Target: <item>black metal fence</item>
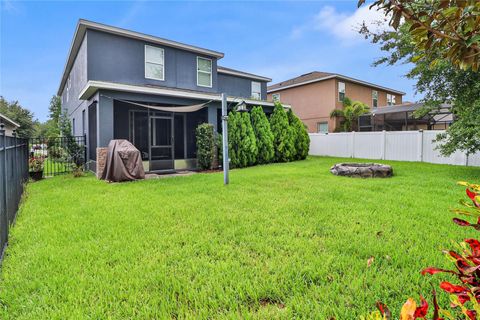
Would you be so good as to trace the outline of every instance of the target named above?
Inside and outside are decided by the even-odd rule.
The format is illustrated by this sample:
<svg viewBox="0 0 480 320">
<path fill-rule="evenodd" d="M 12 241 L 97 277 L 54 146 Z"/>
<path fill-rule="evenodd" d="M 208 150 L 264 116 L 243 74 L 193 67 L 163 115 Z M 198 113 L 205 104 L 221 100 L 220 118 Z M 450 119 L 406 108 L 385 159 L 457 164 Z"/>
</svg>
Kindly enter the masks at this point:
<svg viewBox="0 0 480 320">
<path fill-rule="evenodd" d="M 30 161 L 39 160 L 43 163 L 43 176 L 45 177 L 68 173 L 70 173 L 80 168 L 84 168 L 87 157 L 86 142 L 86 136 L 75 136 L 73 137 L 56 137 L 34 138 L 29 138 L 29 155 Z M 36 168 L 30 168 L 31 173 Z"/>
<path fill-rule="evenodd" d="M 25 184 L 28 179 L 29 170 L 28 159 L 29 150 L 28 139 L 22 139 L 14 137 L 6 136 L 4 128 L 0 128 L 0 218 L 0 262 L 2 258 L 4 250 L 8 240 L 8 234 L 10 226 L 15 220 L 16 215 Z"/>
</svg>

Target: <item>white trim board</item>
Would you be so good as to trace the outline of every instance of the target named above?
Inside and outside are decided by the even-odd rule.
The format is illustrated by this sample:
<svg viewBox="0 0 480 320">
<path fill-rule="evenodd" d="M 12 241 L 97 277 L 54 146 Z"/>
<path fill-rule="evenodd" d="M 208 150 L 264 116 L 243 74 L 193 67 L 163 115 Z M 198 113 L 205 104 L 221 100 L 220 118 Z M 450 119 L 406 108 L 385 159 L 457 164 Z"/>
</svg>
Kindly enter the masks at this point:
<svg viewBox="0 0 480 320">
<path fill-rule="evenodd" d="M 245 78 L 259 80 L 263 82 L 270 82 L 273 80 L 270 78 L 264 77 L 248 73 L 240 71 L 233 70 L 227 69 L 223 67 L 219 66 L 217 66 L 217 72 L 219 73 L 233 75 L 243 77 Z"/>
<path fill-rule="evenodd" d="M 221 94 L 196 92 L 175 89 L 155 87 L 150 87 L 117 83 L 90 80 L 81 91 L 78 98 L 81 100 L 86 100 L 88 99 L 99 90 L 107 90 L 129 92 L 133 93 L 148 94 L 167 96 L 174 97 L 195 99 L 202 100 L 206 100 L 221 101 Z M 250 105 L 256 105 L 273 107 L 275 105 L 273 102 L 261 100 L 247 99 L 240 97 L 229 96 L 227 99 L 228 102 L 239 102 L 243 101 Z M 281 104 L 286 108 L 291 108 L 291 105 Z"/>
</svg>

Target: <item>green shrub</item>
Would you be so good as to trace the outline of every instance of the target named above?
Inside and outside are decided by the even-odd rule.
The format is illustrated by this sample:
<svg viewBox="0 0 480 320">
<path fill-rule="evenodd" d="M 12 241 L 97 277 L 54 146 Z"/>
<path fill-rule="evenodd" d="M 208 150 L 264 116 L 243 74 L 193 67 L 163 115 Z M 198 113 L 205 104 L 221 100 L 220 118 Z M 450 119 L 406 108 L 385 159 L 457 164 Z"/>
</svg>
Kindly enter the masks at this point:
<svg viewBox="0 0 480 320">
<path fill-rule="evenodd" d="M 292 132 L 294 136 L 294 140 L 295 150 L 294 160 L 301 160 L 306 159 L 309 150 L 310 140 L 306 126 L 303 123 L 293 112 L 291 108 L 287 113 L 288 118 L 290 127 L 292 128 Z"/>
<path fill-rule="evenodd" d="M 275 154 L 273 145 L 274 137 L 270 127 L 270 124 L 264 112 L 262 107 L 258 106 L 251 109 L 251 118 L 253 129 L 255 134 L 257 147 L 258 151 L 257 159 L 257 163 L 264 164 L 272 162 Z"/>
<path fill-rule="evenodd" d="M 197 155 L 197 159 L 198 167 L 203 170 L 212 169 L 215 153 L 215 134 L 213 124 L 204 123 L 199 125 L 196 129 L 196 139 Z"/>
<path fill-rule="evenodd" d="M 251 122 L 250 115 L 246 112 L 237 112 L 233 111 L 229 113 L 228 123 L 229 139 L 229 155 L 232 168 L 239 167 L 244 167 L 256 164 L 257 155 L 258 153 L 255 136 Z"/>
<path fill-rule="evenodd" d="M 283 107 L 280 103 L 276 103 L 274 110 L 270 118 L 270 122 L 271 130 L 273 134 L 274 138 L 273 142 L 275 154 L 275 161 L 280 162 L 285 162 L 290 161 L 295 153 L 294 138 L 292 134 L 292 130 L 290 127 L 287 115 Z"/>
</svg>

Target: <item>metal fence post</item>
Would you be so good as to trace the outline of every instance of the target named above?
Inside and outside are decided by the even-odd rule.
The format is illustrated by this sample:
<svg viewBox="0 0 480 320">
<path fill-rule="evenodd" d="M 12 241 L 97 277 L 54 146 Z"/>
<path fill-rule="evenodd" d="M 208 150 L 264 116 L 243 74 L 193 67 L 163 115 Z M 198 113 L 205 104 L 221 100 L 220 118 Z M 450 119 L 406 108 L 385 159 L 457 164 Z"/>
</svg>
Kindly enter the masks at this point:
<svg viewBox="0 0 480 320">
<path fill-rule="evenodd" d="M 8 235 L 9 224 L 8 221 L 8 209 L 7 194 L 8 196 L 7 189 L 7 152 L 6 133 L 3 122 L 0 125 L 0 138 L 2 139 L 3 143 L 3 158 L 4 162 L 2 168 L 0 168 L 2 174 L 1 174 L 3 186 L 3 203 L 4 211 L 3 213 L 5 216 L 7 235 Z M 3 249 L 4 248 L 0 248 L 2 251 Z"/>
</svg>

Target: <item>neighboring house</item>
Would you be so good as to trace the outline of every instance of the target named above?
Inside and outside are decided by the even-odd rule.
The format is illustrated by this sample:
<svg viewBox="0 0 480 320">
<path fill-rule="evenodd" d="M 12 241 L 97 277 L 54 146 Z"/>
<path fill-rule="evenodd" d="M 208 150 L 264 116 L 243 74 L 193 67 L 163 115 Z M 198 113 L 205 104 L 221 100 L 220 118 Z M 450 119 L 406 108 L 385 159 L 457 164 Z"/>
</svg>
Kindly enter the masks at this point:
<svg viewBox="0 0 480 320">
<path fill-rule="evenodd" d="M 402 103 L 402 97 L 405 93 L 400 91 L 388 88 L 367 82 L 338 74 L 322 72 L 313 72 L 269 86 L 267 90 L 269 99 L 280 102 L 290 104 L 293 110 L 308 127 L 308 132 L 334 132 L 338 130 L 340 122 L 339 119 L 330 119 L 330 113 L 336 108 L 342 108 L 342 101 L 344 97 L 348 97 L 353 100 L 358 100 L 368 105 L 372 109 L 379 107 L 396 105 Z"/>
<path fill-rule="evenodd" d="M 13 136 L 13 131 L 20 127 L 20 125 L 6 116 L 2 114 L 0 114 L 0 123 L 4 125 L 5 135 L 9 136 Z"/>
<path fill-rule="evenodd" d="M 194 167 L 196 163 L 195 130 L 199 123 L 210 122 L 219 132 L 221 120 L 221 93 L 227 93 L 228 108 L 233 108 L 242 100 L 249 106 L 261 105 L 267 113 L 272 111 L 274 103 L 266 101 L 269 78 L 218 66 L 218 60 L 224 57 L 223 53 L 81 19 L 77 26 L 58 91 L 64 109 L 66 109 L 71 120 L 74 135 L 87 135 L 88 159 L 92 161 L 92 169 L 96 158 L 96 147 L 106 147 L 111 139 L 129 139 L 141 152 L 147 171 L 164 171 Z"/>
</svg>

